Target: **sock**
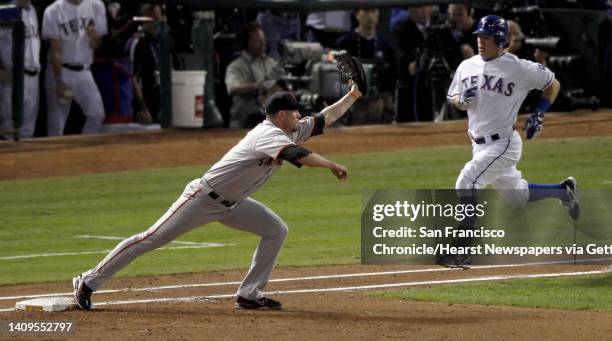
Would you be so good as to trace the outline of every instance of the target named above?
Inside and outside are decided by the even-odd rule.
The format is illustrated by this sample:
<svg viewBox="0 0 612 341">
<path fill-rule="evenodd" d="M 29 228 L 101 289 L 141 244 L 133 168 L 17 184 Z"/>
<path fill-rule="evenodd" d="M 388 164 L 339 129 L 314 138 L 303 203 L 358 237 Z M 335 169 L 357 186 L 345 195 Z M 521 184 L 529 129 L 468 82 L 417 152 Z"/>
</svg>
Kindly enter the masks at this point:
<svg viewBox="0 0 612 341">
<path fill-rule="evenodd" d="M 567 199 L 565 188 L 562 184 L 542 184 L 528 183 L 529 193 L 529 202 L 535 201 L 547 198 L 557 198 L 561 200 Z"/>
</svg>

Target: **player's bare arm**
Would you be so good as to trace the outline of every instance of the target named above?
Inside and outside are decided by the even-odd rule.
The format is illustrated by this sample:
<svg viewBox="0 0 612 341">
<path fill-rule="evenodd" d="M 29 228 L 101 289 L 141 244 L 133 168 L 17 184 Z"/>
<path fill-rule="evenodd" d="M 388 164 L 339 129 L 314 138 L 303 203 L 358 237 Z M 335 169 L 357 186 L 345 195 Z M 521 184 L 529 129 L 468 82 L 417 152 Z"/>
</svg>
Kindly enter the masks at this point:
<svg viewBox="0 0 612 341">
<path fill-rule="evenodd" d="M 262 85 L 264 81 L 265 80 L 260 80 L 260 81 L 245 83 L 231 87 L 228 90 L 228 94 L 232 96 L 235 95 L 244 95 L 252 93 L 258 91 Z"/>
<path fill-rule="evenodd" d="M 311 153 L 297 160 L 301 164 L 310 167 L 314 167 L 327 168 L 331 170 L 332 174 L 340 180 L 344 181 L 348 176 L 348 169 L 344 166 L 335 163 L 331 161 L 316 153 Z"/>
<path fill-rule="evenodd" d="M 555 78 L 548 87 L 543 90 L 543 94 L 542 97 L 547 99 L 552 103 L 554 102 L 560 90 L 560 82 Z"/>
<path fill-rule="evenodd" d="M 62 82 L 62 50 L 61 43 L 59 39 L 49 39 L 50 45 L 50 50 L 51 62 L 56 82 L 57 93 L 58 97 L 63 97 L 65 92 L 70 89 Z"/>
<path fill-rule="evenodd" d="M 324 115 L 325 121 L 325 126 L 327 127 L 331 125 L 345 114 L 352 105 L 356 102 L 358 98 L 362 97 L 362 94 L 356 84 L 353 84 L 350 91 L 338 101 L 322 110 L 320 114 Z"/>
</svg>

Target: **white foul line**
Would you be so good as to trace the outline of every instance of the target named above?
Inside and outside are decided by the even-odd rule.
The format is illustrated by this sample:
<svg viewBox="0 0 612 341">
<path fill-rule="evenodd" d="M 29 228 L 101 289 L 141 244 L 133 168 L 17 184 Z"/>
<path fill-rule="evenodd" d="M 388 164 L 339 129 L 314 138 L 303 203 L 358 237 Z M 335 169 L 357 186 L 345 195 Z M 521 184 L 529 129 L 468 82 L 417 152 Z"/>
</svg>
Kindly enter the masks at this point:
<svg viewBox="0 0 612 341">
<path fill-rule="evenodd" d="M 315 289 L 306 289 L 284 290 L 266 292 L 263 294 L 270 295 L 331 292 L 357 291 L 398 287 L 404 287 L 424 285 L 446 284 L 459 283 L 494 281 L 514 279 L 524 279 L 543 278 L 573 276 L 602 274 L 609 272 L 605 270 L 596 270 L 592 271 L 561 273 L 533 274 L 494 276 L 486 276 L 447 280 L 421 281 L 358 286 L 338 287 Z M 212 299 L 235 297 L 235 294 L 223 294 L 219 295 L 158 298 L 153 299 L 127 300 L 111 301 L 96 303 L 95 306 L 136 304 L 160 302 L 194 302 Z M 0 312 L 4 312 L 15 311 L 14 307 L 9 309 L 1 309 Z"/>
<path fill-rule="evenodd" d="M 326 275 L 286 278 L 272 279 L 268 282 L 281 282 L 304 281 L 324 279 L 349 278 L 356 277 L 381 276 L 414 273 L 439 272 L 450 271 L 459 271 L 461 270 L 441 267 L 435 267 L 437 268 L 418 269 L 376 272 L 354 273 Z M 161 286 L 136 288 L 111 289 L 96 291 L 96 294 L 100 294 L 124 292 L 158 291 L 176 289 L 206 287 L 240 285 L 241 281 L 233 281 L 231 282 L 224 282 L 202 283 Z M 512 264 L 492 265 L 472 266 L 471 269 L 487 269 L 534 266 L 545 265 L 564 264 L 573 263 L 573 261 L 552 261 L 550 262 L 537 262 L 521 264 Z M 27 298 L 34 298 L 64 296 L 72 296 L 74 292 L 65 292 L 63 293 L 35 294 L 31 295 L 9 296 L 0 297 L 0 301 Z M 611 257 L 606 259 L 588 259 L 578 260 L 575 262 L 588 262 L 612 260 Z"/>
<path fill-rule="evenodd" d="M 78 252 L 52 253 L 47 253 L 23 255 L 9 256 L 0 257 L 0 260 L 7 260 L 24 259 L 44 257 L 69 256 L 77 255 L 98 254 L 106 254 L 113 250 L 107 250 Z M 218 247 L 234 245 L 234 244 L 211 243 L 205 242 L 174 241 L 173 241 L 170 243 L 178 244 L 182 244 L 186 246 L 161 247 L 155 250 L 169 250 L 192 249 L 196 249 Z M 79 235 L 74 238 L 98 239 L 107 240 L 124 240 L 126 237 L 108 236 Z"/>
<path fill-rule="evenodd" d="M 109 236 L 105 236 L 83 235 L 78 235 L 74 237 L 76 238 L 85 239 L 91 239 L 112 240 L 125 240 L 126 238 L 127 237 Z M 223 246 L 224 244 L 213 243 L 203 242 L 178 241 L 177 241 L 175 240 L 170 242 L 174 244 L 195 245 L 218 245 Z"/>
</svg>

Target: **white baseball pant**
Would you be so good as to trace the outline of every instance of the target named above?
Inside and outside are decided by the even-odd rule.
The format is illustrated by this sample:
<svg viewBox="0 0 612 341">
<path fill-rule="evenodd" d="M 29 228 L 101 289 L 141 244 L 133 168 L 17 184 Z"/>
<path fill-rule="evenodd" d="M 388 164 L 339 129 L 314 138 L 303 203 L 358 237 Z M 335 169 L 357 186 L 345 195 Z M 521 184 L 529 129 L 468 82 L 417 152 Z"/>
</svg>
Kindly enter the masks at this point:
<svg viewBox="0 0 612 341">
<path fill-rule="evenodd" d="M 522 178 L 522 174 L 516 167 L 521 157 L 522 151 L 522 141 L 518 132 L 514 131 L 509 136 L 505 137 L 502 136 L 499 140 L 491 141 L 489 136 L 486 137 L 486 143 L 480 144 L 472 143 L 472 160 L 466 163 L 457 180 L 455 188 L 458 190 L 480 189 L 484 188 L 488 185 L 492 185 L 504 199 L 508 201 L 515 206 L 522 206 L 528 201 L 529 195 L 528 182 Z"/>
<path fill-rule="evenodd" d="M 237 203 L 232 207 L 227 207 L 212 199 L 208 194 L 212 189 L 207 185 L 200 184 L 200 179 L 196 179 L 187 185 L 184 191 L 165 214 L 147 230 L 126 239 L 120 243 L 94 268 L 83 274 L 85 282 L 93 291 L 97 290 L 117 272 L 129 264 L 132 260 L 148 251 L 161 247 L 182 235 L 198 227 L 214 221 L 218 221 L 229 227 L 253 233 L 262 237 L 253 257 L 250 269 L 239 287 L 237 294 L 248 299 L 258 299 L 262 297 L 262 291 L 268 282 L 273 268 L 288 231 L 286 224 L 271 209 L 251 198 L 247 198 Z"/>
<path fill-rule="evenodd" d="M 39 75 L 32 76 L 25 74 L 24 77 L 24 101 L 22 123 L 20 130 L 20 136 L 26 138 L 32 137 L 34 133 L 39 107 Z M 0 103 L 0 111 L 4 116 L 1 130 L 9 129 L 13 127 L 12 118 L 12 86 L 8 85 L 0 86 L 0 95 L 3 99 Z"/>
<path fill-rule="evenodd" d="M 82 133 L 87 134 L 100 132 L 105 116 L 103 102 L 98 88 L 90 70 L 74 71 L 66 68 L 62 68 L 62 80 L 73 92 L 73 99 L 81 108 L 86 117 L 86 121 Z M 70 103 L 61 104 L 58 101 L 55 78 L 51 63 L 49 63 L 46 72 L 47 123 L 48 136 L 54 136 L 63 135 L 65 125 L 70 109 Z"/>
</svg>

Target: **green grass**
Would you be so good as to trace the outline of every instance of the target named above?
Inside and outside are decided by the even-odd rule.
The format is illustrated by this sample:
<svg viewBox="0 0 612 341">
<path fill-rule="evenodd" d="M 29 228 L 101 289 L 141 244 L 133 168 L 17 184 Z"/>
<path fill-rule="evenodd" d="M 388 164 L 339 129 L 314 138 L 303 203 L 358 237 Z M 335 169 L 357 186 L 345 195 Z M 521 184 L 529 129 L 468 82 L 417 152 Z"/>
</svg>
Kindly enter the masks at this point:
<svg viewBox="0 0 612 341">
<path fill-rule="evenodd" d="M 590 310 L 612 312 L 612 274 L 595 276 L 515 280 L 490 283 L 447 285 L 424 288 L 413 288 L 397 291 L 390 291 L 374 293 L 371 295 L 393 299 L 442 302 L 457 304 L 502 305 L 541 308 L 550 308 L 574 310 Z"/>
<path fill-rule="evenodd" d="M 0 182 L 0 257 L 45 253 L 99 251 L 112 249 L 118 241 L 83 239 L 74 238 L 83 234 L 127 237 L 144 230 L 157 219 L 178 196 L 189 181 L 200 176 L 209 167 L 199 166 L 98 174 L 94 175 Z M 297 169 L 287 164 L 254 197 L 279 213 L 291 230 L 278 262 L 280 266 L 302 266 L 328 264 L 354 264 L 360 262 L 360 210 L 362 189 L 453 188 L 458 172 L 470 157 L 471 150 L 468 145 L 415 149 L 394 152 L 336 156 L 329 157 L 349 167 L 349 180 L 344 183 L 338 182 L 326 169 Z M 569 174 L 579 178 L 581 188 L 612 188 L 612 177 L 608 168 L 612 163 L 612 137 L 537 141 L 525 143 L 524 157 L 519 167 L 527 179 L 539 182 L 557 182 Z M 209 249 L 163 250 L 144 255 L 117 275 L 133 276 L 223 270 L 247 267 L 258 240 L 250 234 L 232 230 L 215 223 L 195 230 L 180 238 L 187 241 L 227 243 L 235 245 Z M 0 285 L 63 280 L 92 267 L 103 258 L 104 254 L 83 255 L 9 260 L 0 260 Z"/>
</svg>

